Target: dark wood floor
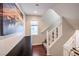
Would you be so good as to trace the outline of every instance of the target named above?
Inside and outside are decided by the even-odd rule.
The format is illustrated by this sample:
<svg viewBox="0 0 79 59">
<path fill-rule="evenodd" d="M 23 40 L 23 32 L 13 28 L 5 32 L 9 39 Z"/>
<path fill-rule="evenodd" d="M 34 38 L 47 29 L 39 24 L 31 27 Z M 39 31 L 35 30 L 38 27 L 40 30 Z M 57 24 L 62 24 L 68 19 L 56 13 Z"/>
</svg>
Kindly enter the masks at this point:
<svg viewBox="0 0 79 59">
<path fill-rule="evenodd" d="M 34 45 L 33 47 L 32 45 L 33 56 L 46 56 L 46 51 L 44 47 L 42 46 L 44 45 Z"/>
</svg>

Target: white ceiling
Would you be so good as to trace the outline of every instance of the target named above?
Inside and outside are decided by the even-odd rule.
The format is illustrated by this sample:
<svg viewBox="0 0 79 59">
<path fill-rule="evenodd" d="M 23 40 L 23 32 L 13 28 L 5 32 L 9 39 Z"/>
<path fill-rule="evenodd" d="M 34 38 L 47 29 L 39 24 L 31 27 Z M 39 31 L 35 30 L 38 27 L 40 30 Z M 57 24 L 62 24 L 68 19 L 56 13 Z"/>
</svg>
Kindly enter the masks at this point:
<svg viewBox="0 0 79 59">
<path fill-rule="evenodd" d="M 48 9 L 53 7 L 55 4 L 46 3 L 48 4 L 43 3 L 39 3 L 39 6 L 36 6 L 36 3 L 21 3 L 23 4 L 19 4 L 24 12 L 25 12 L 25 14 L 29 15 L 43 15 Z M 35 14 L 34 11 L 37 11 L 37 13 Z"/>
<path fill-rule="evenodd" d="M 39 6 L 35 6 L 35 3 L 22 3 L 24 4 L 19 4 L 24 12 L 24 13 L 28 15 L 41 15 L 45 14 L 45 13 L 48 9 L 52 9 L 58 13 L 59 15 L 64 17 L 75 29 L 79 29 L 79 4 L 77 3 L 69 3 L 71 4 L 66 3 L 60 4 L 62 3 L 57 4 L 59 3 L 48 3 L 50 4 L 46 3 L 39 3 Z M 38 11 L 38 13 L 36 14 L 34 12 L 34 11 Z"/>
</svg>

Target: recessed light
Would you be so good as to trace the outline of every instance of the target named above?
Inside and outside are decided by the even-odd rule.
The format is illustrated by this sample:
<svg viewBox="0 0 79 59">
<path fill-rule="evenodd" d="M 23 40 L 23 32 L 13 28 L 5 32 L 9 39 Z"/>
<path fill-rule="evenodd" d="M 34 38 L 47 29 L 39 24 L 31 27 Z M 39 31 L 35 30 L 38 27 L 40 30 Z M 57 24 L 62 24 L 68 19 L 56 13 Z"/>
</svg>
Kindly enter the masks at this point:
<svg viewBox="0 0 79 59">
<path fill-rule="evenodd" d="M 35 11 L 33 12 L 36 14 L 39 12 Z"/>
</svg>

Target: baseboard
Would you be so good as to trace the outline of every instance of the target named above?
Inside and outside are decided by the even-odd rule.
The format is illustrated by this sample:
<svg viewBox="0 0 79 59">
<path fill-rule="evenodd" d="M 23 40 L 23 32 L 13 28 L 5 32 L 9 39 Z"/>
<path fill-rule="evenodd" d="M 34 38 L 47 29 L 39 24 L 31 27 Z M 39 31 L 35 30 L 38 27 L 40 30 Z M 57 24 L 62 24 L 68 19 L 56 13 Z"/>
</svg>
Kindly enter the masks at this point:
<svg viewBox="0 0 79 59">
<path fill-rule="evenodd" d="M 31 45 L 42 45 L 42 43 L 34 43 Z"/>
</svg>

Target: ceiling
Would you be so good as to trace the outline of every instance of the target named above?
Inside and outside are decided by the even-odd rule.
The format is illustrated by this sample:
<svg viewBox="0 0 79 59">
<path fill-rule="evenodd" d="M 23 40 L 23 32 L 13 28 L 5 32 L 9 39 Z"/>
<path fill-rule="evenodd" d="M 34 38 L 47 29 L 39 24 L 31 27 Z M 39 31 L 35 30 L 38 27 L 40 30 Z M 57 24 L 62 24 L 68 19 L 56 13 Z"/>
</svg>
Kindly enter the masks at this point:
<svg viewBox="0 0 79 59">
<path fill-rule="evenodd" d="M 39 6 L 36 6 L 36 3 L 22 3 L 20 4 L 19 4 L 24 12 L 25 14 L 30 15 L 43 15 L 48 9 L 53 7 L 54 6 L 56 5 L 54 4 L 46 3 L 48 4 L 43 3 L 39 3 Z M 36 11 L 37 11 L 37 13 L 33 13 Z"/>
<path fill-rule="evenodd" d="M 25 14 L 30 15 L 44 15 L 45 13 L 48 9 L 52 9 L 56 12 L 61 16 L 65 18 L 75 29 L 79 29 L 79 4 L 77 3 L 39 3 L 39 7 L 38 5 L 37 7 L 35 3 L 21 3 L 23 4 L 19 4 Z M 37 11 L 37 13 L 34 13 L 34 11 Z"/>
</svg>

